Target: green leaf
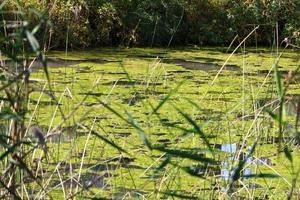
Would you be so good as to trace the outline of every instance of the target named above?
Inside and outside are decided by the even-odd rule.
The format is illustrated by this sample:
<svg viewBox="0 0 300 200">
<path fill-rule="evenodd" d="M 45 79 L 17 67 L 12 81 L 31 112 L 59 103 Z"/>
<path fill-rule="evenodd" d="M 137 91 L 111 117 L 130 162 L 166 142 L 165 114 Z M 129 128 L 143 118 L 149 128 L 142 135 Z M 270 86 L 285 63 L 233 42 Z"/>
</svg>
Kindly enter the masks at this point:
<svg viewBox="0 0 300 200">
<path fill-rule="evenodd" d="M 0 81 L 6 81 L 7 80 L 5 75 L 3 74 L 1 74 L 0 77 Z"/>
<path fill-rule="evenodd" d="M 120 147 L 112 141 L 111 141 L 107 139 L 98 132 L 94 130 L 91 130 L 91 133 L 108 144 L 115 148 L 121 152 L 125 153 L 129 155 L 130 155 L 127 151 Z M 78 124 L 78 126 L 84 129 L 88 129 L 88 128 L 80 124 Z"/>
<path fill-rule="evenodd" d="M 208 148 L 211 152 L 213 151 L 209 142 L 206 135 L 203 132 L 196 122 L 189 116 L 176 107 L 175 108 L 189 123 L 194 127 L 195 133 L 199 135 L 200 137 L 204 142 Z"/>
<path fill-rule="evenodd" d="M 28 30 L 26 30 L 25 33 L 30 44 L 32 48 L 32 49 L 34 52 L 38 52 L 40 50 L 40 46 L 38 42 L 31 32 Z"/>
<path fill-rule="evenodd" d="M 47 61 L 45 55 L 41 53 L 39 53 L 38 57 L 42 64 L 43 65 L 43 69 L 45 73 L 47 80 L 49 84 L 49 88 L 51 86 L 50 77 L 47 65 Z"/>
<path fill-rule="evenodd" d="M 285 145 L 284 150 L 285 155 L 287 159 L 291 162 L 293 162 L 293 158 L 291 152 L 288 147 L 288 146 Z"/>
<path fill-rule="evenodd" d="M 267 108 L 262 109 L 269 114 L 272 119 L 279 123 L 284 125 L 285 123 L 286 125 L 286 121 L 285 120 L 284 122 L 282 117 L 281 119 L 279 115 L 275 113 L 271 110 Z"/>
<path fill-rule="evenodd" d="M 128 120 L 119 113 L 109 106 L 101 101 L 98 102 L 110 111 L 121 119 L 125 122 L 134 127 L 138 132 L 138 133 L 140 136 L 142 140 L 147 147 L 151 149 L 151 145 L 147 138 L 146 137 L 144 133 L 144 131 L 136 122 L 131 115 L 127 112 L 128 117 L 129 115 L 129 120 Z"/>
<path fill-rule="evenodd" d="M 33 35 L 39 31 L 41 26 L 41 24 L 38 24 L 38 25 L 34 27 L 34 28 L 31 32 L 32 36 Z"/>
<path fill-rule="evenodd" d="M 15 152 L 18 146 L 19 146 L 23 144 L 29 144 L 27 145 L 31 144 L 31 142 L 25 141 L 20 141 L 15 144 L 8 147 L 7 150 L 0 155 L 0 161 L 7 157 L 8 155 Z"/>
<path fill-rule="evenodd" d="M 190 175 L 196 177 L 204 179 L 206 178 L 205 175 L 206 170 L 206 166 L 189 166 L 187 167 L 181 167 L 182 171 L 183 170 Z"/>
<path fill-rule="evenodd" d="M 170 162 L 171 160 L 171 156 L 167 155 L 163 162 L 162 162 L 156 170 L 157 171 L 159 171 L 166 167 Z"/>
<path fill-rule="evenodd" d="M 9 108 L 3 108 L 0 113 L 0 119 L 5 120 L 10 120 L 21 121 L 22 119 L 23 118 L 19 116 L 15 113 Z"/>
<path fill-rule="evenodd" d="M 280 100 L 281 99 L 284 97 L 284 93 L 283 84 L 280 71 L 278 69 L 278 64 L 279 60 L 277 60 L 275 64 L 274 69 L 276 84 L 278 95 Z"/>
<path fill-rule="evenodd" d="M 152 148 L 151 145 L 151 144 L 147 138 L 143 130 L 138 124 L 136 120 L 134 119 L 130 113 L 126 111 L 126 113 L 129 118 L 129 120 L 130 124 L 134 125 L 134 126 L 136 129 L 141 139 L 146 146 L 150 149 Z"/>
<path fill-rule="evenodd" d="M 1 161 L 11 153 L 13 153 L 15 151 L 16 147 L 17 146 L 10 146 L 12 147 L 8 148 L 8 150 L 4 152 L 0 155 L 0 161 Z"/>
<path fill-rule="evenodd" d="M 151 115 L 156 114 L 157 114 L 158 110 L 167 102 L 174 93 L 176 93 L 181 86 L 181 85 L 185 82 L 183 81 L 179 83 L 178 86 L 167 95 L 154 109 L 153 107 L 153 110 L 151 114 Z"/>
<path fill-rule="evenodd" d="M 92 130 L 92 134 L 93 134 L 99 138 L 113 147 L 117 149 L 121 152 L 123 152 L 127 154 L 129 154 L 127 151 L 117 145 L 113 142 L 107 139 L 103 136 L 98 133 L 99 132 L 93 131 Z"/>
<path fill-rule="evenodd" d="M 261 173 L 259 174 L 251 174 L 243 175 L 244 178 L 278 178 L 281 177 L 275 174 L 265 173 Z"/>
<path fill-rule="evenodd" d="M 239 158 L 239 162 L 237 166 L 235 167 L 231 176 L 230 179 L 229 187 L 227 191 L 229 193 L 231 193 L 234 186 L 234 183 L 240 178 L 242 173 L 241 173 L 249 157 L 251 157 L 255 150 L 257 145 L 257 140 L 252 146 L 249 152 L 245 158 L 240 160 Z"/>
<path fill-rule="evenodd" d="M 271 110 L 267 108 L 262 109 L 269 114 L 271 118 L 278 122 L 279 120 L 279 116 L 276 114 Z"/>
<path fill-rule="evenodd" d="M 200 153 L 196 151 L 190 150 L 173 149 L 169 149 L 162 146 L 152 146 L 152 148 L 159 151 L 164 152 L 168 154 L 173 156 L 174 157 L 186 158 L 191 160 L 198 161 L 205 163 L 214 164 L 218 164 L 218 162 L 211 158 L 207 158 L 203 153 Z"/>
<path fill-rule="evenodd" d="M 23 72 L 13 78 L 12 80 L 8 81 L 8 83 L 4 85 L 0 88 L 0 92 L 1 91 L 5 89 L 14 83 L 21 79 L 22 79 L 23 76 L 25 72 L 24 70 Z"/>
<path fill-rule="evenodd" d="M 195 107 L 200 111 L 201 111 L 201 110 L 200 106 L 188 98 L 186 98 L 184 97 L 185 100 L 189 102 L 189 103 Z"/>
</svg>

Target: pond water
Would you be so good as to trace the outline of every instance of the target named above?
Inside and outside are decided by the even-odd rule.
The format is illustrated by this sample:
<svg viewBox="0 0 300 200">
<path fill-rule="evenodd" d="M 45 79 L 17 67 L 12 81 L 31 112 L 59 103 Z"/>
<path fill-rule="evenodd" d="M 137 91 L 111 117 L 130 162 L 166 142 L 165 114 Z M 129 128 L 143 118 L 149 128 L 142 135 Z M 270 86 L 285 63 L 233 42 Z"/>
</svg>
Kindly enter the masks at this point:
<svg viewBox="0 0 300 200">
<path fill-rule="evenodd" d="M 46 65 L 50 68 L 59 68 L 75 66 L 81 63 L 94 63 L 103 64 L 107 62 L 106 60 L 96 59 L 73 59 L 54 58 L 47 58 L 46 62 L 47 64 Z M 40 69 L 43 69 L 43 63 L 39 60 L 28 59 L 26 62 L 23 62 L 23 65 L 27 65 L 30 66 L 31 71 L 36 71 Z M 15 66 L 13 65 L 15 64 L 8 60 L 7 60 L 3 62 L 3 66 Z"/>
<path fill-rule="evenodd" d="M 222 65 L 211 63 L 205 63 L 201 62 L 189 61 L 182 59 L 164 59 L 163 61 L 164 63 L 175 64 L 181 66 L 186 69 L 195 70 L 211 71 L 212 70 L 220 70 L 222 66 Z M 224 70 L 232 70 L 236 71 L 241 69 L 236 65 L 225 65 L 224 68 Z"/>
<path fill-rule="evenodd" d="M 237 143 L 238 144 L 223 144 L 219 145 L 221 146 L 220 150 L 222 151 L 230 154 L 231 155 L 221 162 L 221 165 L 220 176 L 226 180 L 228 180 L 232 175 L 234 170 L 232 163 L 241 160 L 245 160 L 246 162 L 246 166 L 243 170 L 242 172 L 242 176 L 246 176 L 246 177 L 255 173 L 253 170 L 253 166 L 262 165 L 266 165 L 271 166 L 272 164 L 271 160 L 267 158 L 263 157 L 259 158 L 256 158 L 252 156 L 248 157 L 247 156 L 251 147 L 249 146 L 242 148 L 241 144 Z"/>
<path fill-rule="evenodd" d="M 39 63 L 33 65 L 36 70 L 31 75 L 32 91 L 30 95 L 29 107 L 32 125 L 39 127 L 44 134 L 54 133 L 48 140 L 50 166 L 45 166 L 45 176 L 51 177 L 54 195 L 60 196 L 62 187 L 71 190 L 77 187 L 83 188 L 85 197 L 116 199 L 127 198 L 166 199 L 171 196 L 176 197 L 216 198 L 223 194 L 230 181 L 233 171 L 241 160 L 246 159 L 241 171 L 239 182 L 234 185 L 240 198 L 256 198 L 261 199 L 274 196 L 283 197 L 289 189 L 293 176 L 287 172 L 290 167 L 289 160 L 277 153 L 281 139 L 289 146 L 293 156 L 300 155 L 294 133 L 298 114 L 299 88 L 297 77 L 290 81 L 285 101 L 286 124 L 283 137 L 279 139 L 277 122 L 265 111 L 265 107 L 278 115 L 278 96 L 273 73 L 265 73 L 271 71 L 276 55 L 264 48 L 262 53 L 234 54 L 224 69 L 217 74 L 229 55 L 221 51 L 206 49 L 200 51 L 193 49 L 180 50 L 172 49 L 167 51 L 160 49 L 119 49 L 109 48 L 105 50 L 98 50 L 71 52 L 66 56 L 65 52 L 49 52 L 50 59 L 48 64 L 53 92 L 43 89 L 46 82 L 42 69 L 38 69 Z M 280 61 L 280 71 L 285 72 L 295 70 L 299 62 L 294 60 L 300 55 L 296 52 L 289 51 L 289 56 Z M 264 178 L 249 178 L 254 174 L 275 174 L 282 178 L 268 180 Z M 251 148 L 257 139 L 258 144 L 253 153 L 247 158 Z M 64 173 L 62 178 L 59 173 L 52 173 L 55 167 Z M 289 73 L 282 73 L 283 83 Z M 156 151 L 147 147 L 149 141 Z M 253 188 L 258 190 L 249 193 Z M 55 95 L 56 101 L 50 96 Z M 299 161 L 296 157 L 294 163 Z"/>
</svg>

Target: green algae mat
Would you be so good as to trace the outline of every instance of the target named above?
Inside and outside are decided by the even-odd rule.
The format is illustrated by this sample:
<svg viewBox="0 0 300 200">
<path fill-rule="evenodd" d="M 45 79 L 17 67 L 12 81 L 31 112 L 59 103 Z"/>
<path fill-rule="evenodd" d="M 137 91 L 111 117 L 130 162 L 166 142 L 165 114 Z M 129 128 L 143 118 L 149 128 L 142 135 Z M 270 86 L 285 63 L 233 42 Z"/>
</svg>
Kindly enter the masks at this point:
<svg viewBox="0 0 300 200">
<path fill-rule="evenodd" d="M 34 151 L 30 163 L 34 163 L 36 174 L 43 177 L 42 186 L 30 181 L 30 177 L 24 182 L 28 199 L 31 195 L 52 199 L 76 198 L 83 199 L 225 199 L 231 196 L 238 199 L 279 199 L 286 198 L 294 187 L 296 195 L 299 186 L 297 182 L 299 165 L 298 126 L 300 94 L 298 70 L 300 64 L 297 50 L 274 50 L 266 48 L 256 48 L 240 49 L 233 53 L 222 48 L 182 48 L 178 49 L 116 48 L 103 48 L 91 50 L 66 52 L 54 51 L 47 53 L 51 90 L 39 62 L 33 64 L 30 79 L 33 89 L 29 95 L 28 136 L 35 140 L 30 127 L 35 127 L 41 130 L 47 139 L 47 156 L 41 148 Z M 278 94 L 284 89 L 284 98 Z"/>
</svg>

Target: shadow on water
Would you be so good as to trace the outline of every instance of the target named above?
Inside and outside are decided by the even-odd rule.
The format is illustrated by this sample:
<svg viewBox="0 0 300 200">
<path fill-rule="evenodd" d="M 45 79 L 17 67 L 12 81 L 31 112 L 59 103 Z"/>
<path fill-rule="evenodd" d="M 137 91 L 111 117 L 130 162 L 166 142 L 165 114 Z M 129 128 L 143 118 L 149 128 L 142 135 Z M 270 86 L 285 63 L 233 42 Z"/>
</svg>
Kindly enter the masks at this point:
<svg viewBox="0 0 300 200">
<path fill-rule="evenodd" d="M 144 199 L 143 196 L 147 193 L 145 192 L 133 189 L 122 187 L 120 187 L 118 188 L 117 189 L 118 192 L 113 194 L 112 197 L 112 199 L 129 199 L 127 198 L 134 199 Z"/>
<path fill-rule="evenodd" d="M 47 61 L 47 67 L 54 68 L 68 67 L 70 66 L 77 65 L 81 63 L 89 63 L 104 64 L 109 62 L 110 61 L 99 59 L 89 59 L 77 60 L 73 60 L 57 58 L 48 58 Z M 43 69 L 43 64 L 38 60 L 29 59 L 27 62 L 28 62 L 28 66 L 31 66 L 31 70 L 34 71 L 38 70 L 39 69 Z M 8 60 L 6 60 L 4 66 L 14 66 L 14 64 L 12 61 Z"/>
<path fill-rule="evenodd" d="M 76 69 L 76 73 L 92 73 L 93 71 L 92 67 L 86 66 L 82 67 Z"/>
<path fill-rule="evenodd" d="M 96 96 L 94 97 L 107 96 L 108 94 L 108 93 L 94 92 L 80 92 L 77 94 L 87 96 Z"/>
<path fill-rule="evenodd" d="M 54 183 L 54 185 L 59 185 L 63 184 L 64 187 L 69 188 L 73 188 L 78 186 L 84 188 L 82 189 L 95 188 L 99 188 L 103 189 L 111 186 L 107 183 L 106 178 L 118 176 L 116 175 L 111 174 L 107 172 L 102 175 L 100 175 L 96 173 L 86 173 L 82 174 L 80 179 L 79 181 L 74 178 L 69 179 L 61 182 L 61 181 L 56 180 Z"/>
<path fill-rule="evenodd" d="M 125 138 L 129 137 L 129 136 L 133 134 L 129 132 L 112 132 L 109 134 L 111 134 L 118 137 Z"/>
<path fill-rule="evenodd" d="M 118 79 L 118 80 L 107 82 L 100 85 L 109 86 L 115 85 L 120 86 L 130 86 L 139 85 L 156 86 L 160 86 L 164 84 L 161 82 L 153 82 L 147 83 L 141 80 L 134 80 L 122 79 Z"/>
<path fill-rule="evenodd" d="M 175 71 L 168 71 L 169 74 L 178 74 L 191 73 L 190 71 L 186 70 L 177 70 Z"/>
<path fill-rule="evenodd" d="M 152 53 L 130 53 L 126 54 L 126 57 L 129 58 L 140 58 L 144 59 L 151 58 L 151 59 L 156 58 L 162 58 L 166 56 L 166 53 L 160 52 L 158 52 L 154 54 Z"/>
<path fill-rule="evenodd" d="M 200 60 L 207 63 L 216 62 L 220 62 L 218 61 L 222 62 L 223 60 L 222 59 L 212 58 L 198 56 L 194 56 L 196 57 L 192 57 L 196 60 Z"/>
<path fill-rule="evenodd" d="M 163 144 L 165 146 L 171 145 L 172 143 L 173 142 L 169 139 L 159 139 L 156 141 L 160 144 Z"/>
<path fill-rule="evenodd" d="M 100 172 L 113 171 L 121 168 L 130 169 L 138 169 L 143 170 L 146 168 L 137 165 L 131 164 L 131 163 L 135 161 L 135 158 L 125 157 L 115 157 L 117 158 L 112 158 L 108 160 L 102 161 L 100 162 L 102 163 L 94 164 L 83 164 L 83 166 L 87 169 L 89 169 L 96 172 Z M 61 165 L 62 169 L 60 170 L 67 172 L 71 170 L 75 170 L 80 168 L 80 163 L 76 163 L 69 165 L 71 164 L 66 163 L 62 163 Z"/>
<path fill-rule="evenodd" d="M 145 168 L 141 167 L 141 166 L 129 164 L 128 162 L 121 162 L 118 164 L 100 164 L 94 165 L 94 166 L 90 168 L 95 171 L 107 171 L 116 170 L 121 168 L 130 169 L 136 169 L 145 170 Z"/>
<path fill-rule="evenodd" d="M 79 186 L 85 189 L 88 188 L 99 188 L 104 189 L 111 186 L 108 183 L 107 179 L 118 176 L 115 170 L 122 169 L 122 168 L 126 169 L 130 169 L 145 170 L 145 168 L 135 165 L 129 163 L 134 162 L 135 158 L 123 157 L 116 157 L 118 158 L 113 158 L 103 163 L 95 164 L 83 164 L 84 169 L 89 169 L 89 171 L 82 174 L 79 181 L 73 178 L 61 181 L 57 180 L 54 181 L 53 185 L 59 185 L 63 184 L 65 187 L 69 188 Z M 82 165 L 79 163 L 70 164 L 66 162 L 62 162 L 60 166 L 62 172 L 67 172 L 74 171 L 78 170 Z M 48 163 L 50 164 L 57 165 L 57 163 Z"/>
<path fill-rule="evenodd" d="M 128 104 L 129 106 L 133 106 L 145 99 L 147 99 L 147 97 L 139 95 L 135 95 L 135 96 L 128 98 L 124 98 L 123 101 L 124 104 Z"/>
<path fill-rule="evenodd" d="M 63 59 L 55 58 L 48 58 L 47 61 L 47 66 L 50 67 L 65 67 L 75 65 L 77 65 L 81 63 L 89 63 L 104 64 L 108 62 L 107 60 L 97 59 L 92 59 L 74 60 Z M 42 66 L 40 62 L 38 61 L 33 63 L 33 67 L 35 67 Z"/>
<path fill-rule="evenodd" d="M 164 62 L 163 63 L 171 64 L 175 64 L 183 67 L 184 68 L 192 70 L 200 70 L 207 71 L 218 70 L 223 66 L 221 65 L 210 63 L 206 63 L 191 61 L 189 61 L 181 59 L 166 59 L 162 61 Z M 224 68 L 224 70 L 236 71 L 240 69 L 237 65 L 226 65 Z"/>
</svg>

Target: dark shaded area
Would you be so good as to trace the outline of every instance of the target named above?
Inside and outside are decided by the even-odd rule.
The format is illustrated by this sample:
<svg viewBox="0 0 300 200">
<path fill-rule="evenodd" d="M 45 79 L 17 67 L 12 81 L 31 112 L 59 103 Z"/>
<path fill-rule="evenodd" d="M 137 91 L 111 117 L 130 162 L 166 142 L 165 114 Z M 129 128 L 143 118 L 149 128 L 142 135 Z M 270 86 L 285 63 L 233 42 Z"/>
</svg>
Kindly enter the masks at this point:
<svg viewBox="0 0 300 200">
<path fill-rule="evenodd" d="M 147 97 L 139 95 L 135 95 L 135 96 L 128 98 L 124 98 L 123 101 L 124 104 L 128 104 L 129 106 L 133 106 L 145 99 L 147 99 Z"/>
<path fill-rule="evenodd" d="M 53 26 L 51 27 L 52 41 L 47 48 L 65 48 L 66 36 L 68 32 L 68 45 L 70 49 L 104 46 L 167 46 L 171 45 L 176 46 L 188 45 L 192 47 L 196 47 L 206 45 L 228 45 L 238 35 L 237 42 L 240 41 L 253 30 L 256 25 L 261 24 L 260 28 L 247 40 L 247 44 L 254 45 L 272 45 L 274 41 L 274 31 L 277 23 L 280 42 L 287 36 L 296 42 L 300 42 L 296 34 L 299 29 L 299 10 L 300 2 L 292 0 L 268 2 L 263 0 L 251 1 L 232 0 L 222 1 L 207 0 L 203 1 L 195 0 L 170 0 L 166 1 L 154 0 L 146 0 L 140 1 L 136 0 L 128 1 L 113 0 L 109 1 L 105 0 L 101 1 L 92 0 L 86 1 L 72 1 L 67 4 L 61 0 L 56 1 L 50 0 L 44 5 L 39 6 L 39 12 L 47 12 L 50 4 L 52 7 L 52 12 L 48 15 Z M 36 7 L 37 0 L 28 1 L 20 0 L 21 6 L 26 12 L 32 7 Z M 44 34 L 51 31 L 43 29 L 36 34 L 41 41 L 48 41 L 49 33 L 45 39 Z M 5 12 L 3 18 L 8 21 L 14 20 L 14 15 Z M 4 9 L 11 10 L 16 6 L 11 3 Z M 37 21 L 35 17 L 24 11 L 32 21 Z"/>
<path fill-rule="evenodd" d="M 107 93 L 95 92 L 79 92 L 78 94 L 80 95 L 93 96 L 97 97 L 109 95 Z"/>
<path fill-rule="evenodd" d="M 92 59 L 76 60 L 72 60 L 56 58 L 47 58 L 46 65 L 47 63 L 47 67 L 52 68 L 71 67 L 69 66 L 77 65 L 81 63 L 92 63 L 103 64 L 108 62 L 108 61 L 100 59 Z M 30 66 L 31 71 L 36 71 L 40 69 L 42 70 L 43 68 L 43 63 L 39 60 L 28 59 L 27 61 L 22 64 L 25 66 L 27 65 Z M 3 61 L 3 66 L 8 68 L 12 68 L 16 63 L 9 60 L 5 60 L 7 61 Z M 79 73 L 81 72 L 82 73 L 86 72 L 89 73 L 90 68 L 88 67 L 84 67 L 77 69 L 78 74 Z M 24 66 L 20 66 L 21 70 L 23 67 Z"/>
<path fill-rule="evenodd" d="M 112 197 L 112 199 L 128 199 L 126 198 L 135 199 L 139 199 L 144 197 L 142 196 L 146 194 L 146 192 L 139 190 L 123 187 L 118 187 L 117 190 L 118 192 L 113 194 Z"/>
<path fill-rule="evenodd" d="M 159 86 L 163 84 L 164 83 L 158 82 L 153 82 L 149 83 L 139 80 L 130 80 L 124 79 L 120 79 L 115 81 L 111 81 L 101 84 L 104 85 L 110 86 L 113 85 L 123 86 L 127 86 L 130 87 L 128 86 L 140 85 L 157 86 Z"/>
<path fill-rule="evenodd" d="M 194 70 L 200 70 L 207 71 L 216 70 L 220 70 L 222 66 L 222 65 L 215 64 L 209 63 L 205 63 L 190 61 L 185 60 L 181 59 L 166 59 L 162 61 L 165 63 L 174 64 L 179 65 L 187 69 Z M 233 71 L 241 69 L 238 66 L 234 65 L 227 65 L 222 69 L 227 70 L 233 70 Z M 185 78 L 192 78 L 192 76 L 189 76 Z M 185 72 L 187 71 L 182 71 Z M 178 71 L 177 72 L 178 74 Z"/>
<path fill-rule="evenodd" d="M 300 95 L 286 95 L 284 104 L 285 106 L 287 116 L 297 116 L 298 109 L 300 105 Z M 264 98 L 262 99 L 258 99 L 256 102 L 256 104 L 260 107 L 265 107 L 275 111 L 275 113 L 278 113 L 279 100 L 275 98 Z"/>
<path fill-rule="evenodd" d="M 77 177 L 71 178 L 72 179 L 63 180 L 63 183 L 59 182 L 61 181 L 56 181 L 52 184 L 55 186 L 61 184 L 63 184 L 64 187 L 69 188 L 75 188 L 78 186 L 81 188 L 85 189 L 92 188 L 99 188 L 103 189 L 108 187 L 111 186 L 107 184 L 105 180 L 106 178 L 116 176 L 107 172 L 102 175 L 100 175 L 96 173 L 86 173 L 82 174 L 79 181 L 78 182 Z"/>
</svg>

